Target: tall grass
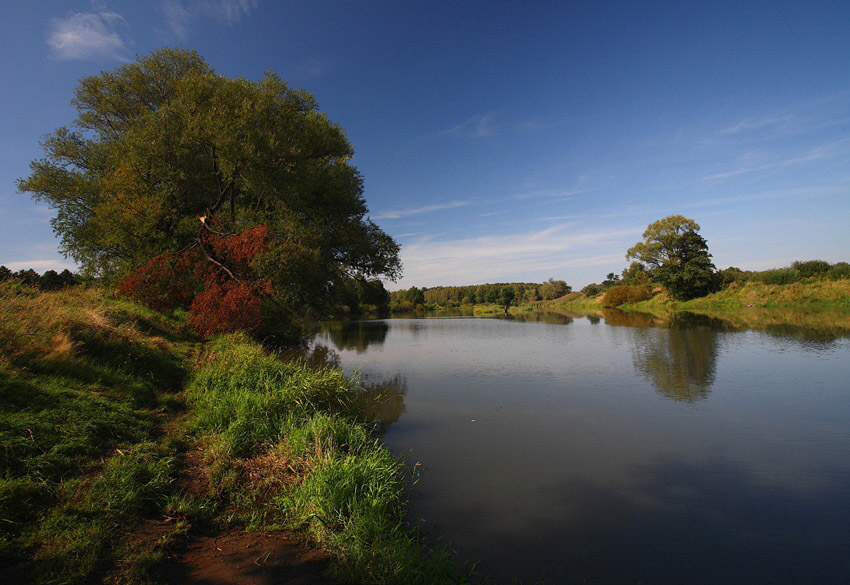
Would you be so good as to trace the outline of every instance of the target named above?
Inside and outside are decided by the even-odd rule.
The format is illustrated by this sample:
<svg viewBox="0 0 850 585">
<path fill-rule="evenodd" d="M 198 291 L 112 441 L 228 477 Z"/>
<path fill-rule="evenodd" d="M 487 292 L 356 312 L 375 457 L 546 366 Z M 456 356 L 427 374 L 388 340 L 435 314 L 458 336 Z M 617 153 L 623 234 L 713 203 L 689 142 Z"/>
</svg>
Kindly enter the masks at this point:
<svg viewBox="0 0 850 585">
<path fill-rule="evenodd" d="M 217 482 L 225 486 L 235 520 L 267 527 L 283 525 L 304 530 L 316 541 L 337 555 L 342 576 L 366 584 L 467 583 L 468 575 L 445 549 L 425 549 L 417 533 L 406 526 L 405 470 L 357 416 L 355 408 L 364 391 L 336 369 L 312 369 L 298 362 L 283 363 L 243 336 L 229 335 L 212 342 L 186 392 L 194 409 L 194 425 L 198 432 L 204 434 L 217 458 L 214 474 Z M 284 480 L 269 477 L 282 473 L 287 474 Z M 259 506 L 265 507 L 267 514 L 257 515 Z"/>
<path fill-rule="evenodd" d="M 0 446 L 0 561 L 31 560 L 36 581 L 56 583 L 81 583 L 103 574 L 114 564 L 117 547 L 141 518 L 159 513 L 172 492 L 173 450 L 158 443 L 154 411 L 164 389 L 178 390 L 184 376 L 183 361 L 188 346 L 175 322 L 140 308 L 111 300 L 103 291 L 80 289 L 41 294 L 16 283 L 0 284 Z"/>
</svg>

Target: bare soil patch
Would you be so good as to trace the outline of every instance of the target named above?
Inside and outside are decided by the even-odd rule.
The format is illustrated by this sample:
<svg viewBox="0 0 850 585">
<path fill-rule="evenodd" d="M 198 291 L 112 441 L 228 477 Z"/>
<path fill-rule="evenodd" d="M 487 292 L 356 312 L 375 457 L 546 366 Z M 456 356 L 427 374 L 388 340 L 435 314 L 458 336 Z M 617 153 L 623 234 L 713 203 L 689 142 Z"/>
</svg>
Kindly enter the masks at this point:
<svg viewBox="0 0 850 585">
<path fill-rule="evenodd" d="M 245 532 L 233 530 L 215 536 L 199 537 L 190 541 L 183 552 L 178 553 L 166 569 L 163 577 L 174 583 L 185 583 L 201 585 L 279 585 L 344 585 L 341 581 L 326 576 L 332 560 L 329 554 L 310 549 L 296 537 L 281 533 L 257 532 Z"/>
</svg>

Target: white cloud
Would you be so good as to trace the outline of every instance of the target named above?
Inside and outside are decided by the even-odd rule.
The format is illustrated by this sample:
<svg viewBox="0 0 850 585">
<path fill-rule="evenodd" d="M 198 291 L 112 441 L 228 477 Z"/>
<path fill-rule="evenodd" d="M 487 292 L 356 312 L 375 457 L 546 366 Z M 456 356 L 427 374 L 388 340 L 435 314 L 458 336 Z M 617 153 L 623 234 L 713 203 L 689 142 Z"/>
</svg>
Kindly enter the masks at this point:
<svg viewBox="0 0 850 585">
<path fill-rule="evenodd" d="M 449 203 L 436 204 L 415 208 L 410 208 L 402 210 L 389 210 L 374 216 L 374 219 L 396 219 L 442 210 L 453 209 L 470 205 L 472 201 L 454 201 Z"/>
<path fill-rule="evenodd" d="M 80 60 L 101 57 L 122 59 L 128 43 L 118 30 L 128 25 L 122 16 L 114 12 L 102 11 L 101 12 L 75 13 L 63 19 L 52 19 L 47 42 L 53 56 L 61 60 Z"/>
<path fill-rule="evenodd" d="M 256 0 L 200 0 L 193 2 L 177 0 L 167 0 L 161 4 L 161 11 L 167 27 L 176 36 L 181 39 L 187 39 L 192 24 L 200 20 L 208 18 L 221 22 L 229 26 L 233 26 L 249 15 L 257 6 Z"/>
<path fill-rule="evenodd" d="M 513 281 L 520 275 L 533 273 L 546 274 L 561 274 L 571 269 L 592 266 L 609 266 L 623 263 L 625 244 L 641 234 L 644 228 L 636 228 L 578 233 L 569 232 L 566 226 L 562 225 L 535 232 L 444 241 L 420 241 L 402 247 L 401 256 L 405 271 L 404 280 L 398 285 L 404 287 L 406 282 L 414 283 L 418 286 L 455 285 L 504 280 Z M 616 246 L 618 251 L 600 254 L 599 250 Z"/>
<path fill-rule="evenodd" d="M 32 269 L 37 272 L 42 273 L 48 270 L 55 270 L 58 272 L 67 269 L 73 272 L 79 268 L 71 262 L 56 260 L 30 260 L 28 261 L 0 262 L 0 265 L 4 265 L 12 271 Z"/>
</svg>

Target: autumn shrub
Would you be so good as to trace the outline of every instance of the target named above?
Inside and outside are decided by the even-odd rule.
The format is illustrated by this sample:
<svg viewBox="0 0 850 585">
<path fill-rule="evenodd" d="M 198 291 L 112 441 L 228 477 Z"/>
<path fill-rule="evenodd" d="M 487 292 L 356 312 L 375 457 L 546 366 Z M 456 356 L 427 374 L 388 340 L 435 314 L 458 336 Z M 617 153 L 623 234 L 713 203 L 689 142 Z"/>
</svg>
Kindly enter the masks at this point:
<svg viewBox="0 0 850 585">
<path fill-rule="evenodd" d="M 649 299 L 652 295 L 651 290 L 647 287 L 641 287 L 625 285 L 618 285 L 607 290 L 603 296 L 602 301 L 605 306 L 618 306 L 627 303 L 631 303 L 638 302 Z"/>
<path fill-rule="evenodd" d="M 253 331 L 259 328 L 263 320 L 262 305 L 264 295 L 268 293 L 269 286 L 267 282 L 252 283 L 243 281 L 229 281 L 222 284 L 214 283 L 196 295 L 190 307 L 190 324 L 197 334 L 207 336 L 240 330 Z"/>
<path fill-rule="evenodd" d="M 268 227 L 264 223 L 247 229 L 238 234 L 211 234 L 206 241 L 215 255 L 226 260 L 231 269 L 245 275 L 253 271 L 250 265 L 252 261 L 260 255 L 269 251 L 270 235 Z"/>
<path fill-rule="evenodd" d="M 190 251 L 179 254 L 168 252 L 154 257 L 133 273 L 119 281 L 116 288 L 119 295 L 136 301 L 152 309 L 162 312 L 170 312 L 178 308 L 186 308 L 191 304 L 198 291 L 202 289 L 207 276 L 203 260 L 198 252 Z"/>
<path fill-rule="evenodd" d="M 119 295 L 127 297 L 158 311 L 169 312 L 179 308 L 189 308 L 191 327 L 200 335 L 205 336 L 240 330 L 253 331 L 259 329 L 263 319 L 262 303 L 272 291 L 272 286 L 268 280 L 260 278 L 253 266 L 254 261 L 269 251 L 270 234 L 267 225 L 261 224 L 234 234 L 216 232 L 216 219 L 205 219 L 205 224 L 209 229 L 202 233 L 198 246 L 181 253 L 168 252 L 155 257 L 118 283 L 117 290 Z"/>
</svg>

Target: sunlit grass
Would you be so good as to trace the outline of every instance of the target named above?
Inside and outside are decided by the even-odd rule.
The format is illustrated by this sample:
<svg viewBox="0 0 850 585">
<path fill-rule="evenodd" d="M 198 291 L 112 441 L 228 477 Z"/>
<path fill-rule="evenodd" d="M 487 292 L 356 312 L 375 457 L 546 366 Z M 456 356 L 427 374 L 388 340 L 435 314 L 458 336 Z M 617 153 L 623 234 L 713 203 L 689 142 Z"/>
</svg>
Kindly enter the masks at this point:
<svg viewBox="0 0 850 585">
<path fill-rule="evenodd" d="M 36 581 L 56 583 L 83 583 L 114 565 L 117 548 L 141 518 L 158 514 L 172 491 L 173 449 L 158 440 L 154 412 L 167 390 L 179 390 L 184 376 L 183 359 L 190 345 L 182 336 L 176 322 L 138 307 L 110 299 L 103 291 L 78 288 L 54 293 L 38 293 L 12 282 L 0 285 L 0 448 L 0 559 L 8 561 L 30 560 Z"/>
<path fill-rule="evenodd" d="M 259 527 L 285 526 L 306 531 L 316 542 L 334 552 L 340 560 L 339 571 L 348 579 L 371 583 L 467 583 L 467 575 L 446 549 L 425 549 L 418 534 L 406 526 L 405 469 L 357 416 L 354 408 L 363 390 L 336 369 L 313 369 L 297 362 L 283 363 L 243 336 L 229 335 L 212 343 L 187 391 L 195 413 L 194 426 L 211 444 L 213 475 L 230 503 L 230 520 Z"/>
</svg>

